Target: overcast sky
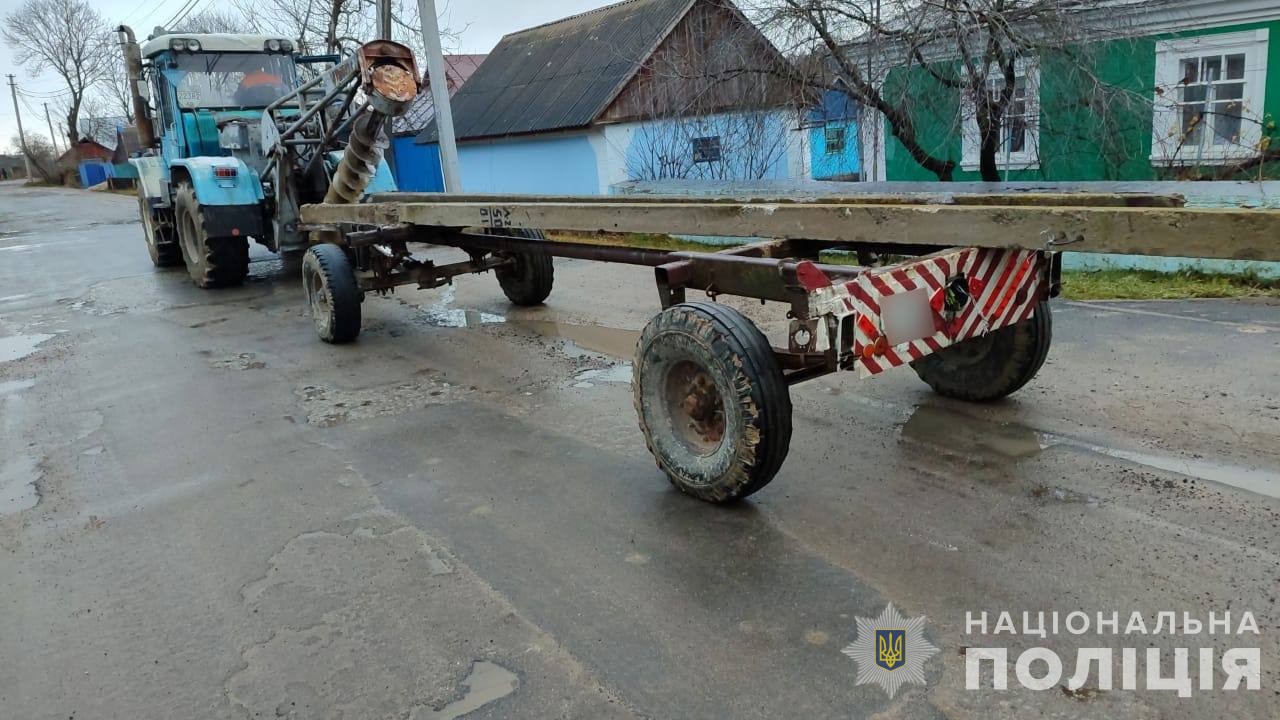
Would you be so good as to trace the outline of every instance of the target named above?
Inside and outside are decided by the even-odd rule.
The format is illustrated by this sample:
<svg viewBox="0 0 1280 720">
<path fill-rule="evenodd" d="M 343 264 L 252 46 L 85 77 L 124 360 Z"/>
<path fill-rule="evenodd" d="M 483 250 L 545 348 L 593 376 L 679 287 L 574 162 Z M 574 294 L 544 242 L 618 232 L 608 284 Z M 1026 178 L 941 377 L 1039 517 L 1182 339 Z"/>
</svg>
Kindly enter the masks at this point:
<svg viewBox="0 0 1280 720">
<path fill-rule="evenodd" d="M 487 53 L 504 34 L 609 4 L 613 0 L 450 0 L 435 0 L 443 15 L 441 24 L 461 31 L 458 46 L 453 51 L 467 53 Z M 18 87 L 28 94 L 19 101 L 26 132 L 36 132 L 47 137 L 49 133 L 41 104 L 45 97 L 66 92 L 55 76 L 48 72 L 42 77 L 32 78 L 25 68 L 18 65 L 13 51 L 0 39 L 0 75 L 14 74 Z M 162 24 L 184 6 L 188 0 L 93 0 L 94 7 L 114 25 L 122 22 L 131 25 L 142 38 L 157 24 Z M 9 150 L 10 140 L 17 132 L 12 100 L 6 86 L 0 101 L 0 146 Z M 7 14 L 20 5 L 20 0 L 0 0 L 0 13 Z M 219 0 L 194 0 L 198 9 L 220 5 Z M 50 102 L 55 129 L 58 119 Z"/>
</svg>

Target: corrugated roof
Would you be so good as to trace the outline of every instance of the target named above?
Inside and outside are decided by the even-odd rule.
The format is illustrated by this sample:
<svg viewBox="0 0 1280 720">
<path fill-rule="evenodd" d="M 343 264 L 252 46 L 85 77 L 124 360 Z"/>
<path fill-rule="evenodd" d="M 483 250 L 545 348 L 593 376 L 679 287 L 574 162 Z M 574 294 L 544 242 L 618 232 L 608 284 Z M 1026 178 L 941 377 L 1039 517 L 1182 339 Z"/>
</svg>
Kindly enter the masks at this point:
<svg viewBox="0 0 1280 720">
<path fill-rule="evenodd" d="M 692 5 L 695 0 L 630 0 L 506 35 L 451 101 L 456 136 L 461 139 L 498 136 L 582 127 L 595 120 Z M 434 121 L 417 137 L 418 142 L 436 142 L 437 136 Z"/>
<path fill-rule="evenodd" d="M 402 116 L 394 117 L 393 132 L 397 134 L 417 133 L 423 130 L 434 116 L 434 104 L 427 78 L 424 73 L 422 90 Z M 444 56 L 447 82 L 451 98 L 468 80 L 485 60 L 486 54 L 456 54 Z"/>
</svg>

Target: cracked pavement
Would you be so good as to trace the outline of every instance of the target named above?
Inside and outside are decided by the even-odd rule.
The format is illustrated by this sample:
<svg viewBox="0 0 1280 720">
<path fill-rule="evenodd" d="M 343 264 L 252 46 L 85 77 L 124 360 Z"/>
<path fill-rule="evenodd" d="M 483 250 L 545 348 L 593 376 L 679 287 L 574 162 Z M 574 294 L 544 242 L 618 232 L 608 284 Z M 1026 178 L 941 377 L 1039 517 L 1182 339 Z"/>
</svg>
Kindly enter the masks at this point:
<svg viewBox="0 0 1280 720">
<path fill-rule="evenodd" d="M 349 348 L 318 343 L 304 314 L 299 282 L 280 260 L 256 248 L 246 287 L 216 292 L 194 289 L 184 273 L 151 269 L 129 197 L 0 183 L 0 693 L 3 718 L 623 718 L 824 717 L 951 718 L 1275 716 L 1279 654 L 1275 602 L 1280 580 L 1280 315 L 1270 302 L 1056 303 L 1055 344 L 1044 372 L 1010 401 L 978 408 L 939 399 L 907 370 L 864 382 L 843 374 L 794 387 L 796 433 L 788 461 L 772 486 L 737 507 L 715 508 L 678 495 L 657 472 L 636 427 L 623 351 L 657 306 L 646 271 L 574 261 L 557 263 L 557 286 L 546 308 L 512 309 L 490 275 L 460 278 L 456 287 L 366 300 L 363 336 Z M 965 691 L 965 611 L 1187 611 L 1202 617 L 1228 608 L 1253 611 L 1262 630 L 1263 690 L 1236 693 Z M 926 637 L 943 651 L 926 663 L 927 686 L 905 686 L 891 702 L 876 686 L 854 686 L 855 665 L 839 651 L 853 640 L 856 616 L 877 616 L 888 601 L 908 616 L 927 615 Z M 773 309 L 738 302 L 771 333 L 783 326 Z M 1044 642 L 1065 656 L 1088 639 L 1061 636 Z M 1185 640 L 1142 637 L 1167 651 Z M 1011 649 L 1043 644 L 1037 637 L 1016 637 Z"/>
</svg>

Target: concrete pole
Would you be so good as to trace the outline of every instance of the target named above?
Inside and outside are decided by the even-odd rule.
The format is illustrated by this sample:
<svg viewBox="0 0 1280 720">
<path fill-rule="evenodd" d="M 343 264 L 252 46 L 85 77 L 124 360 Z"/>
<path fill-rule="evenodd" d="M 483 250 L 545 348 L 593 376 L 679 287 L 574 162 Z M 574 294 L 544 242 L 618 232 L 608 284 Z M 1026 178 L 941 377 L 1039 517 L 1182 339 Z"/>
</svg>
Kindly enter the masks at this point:
<svg viewBox="0 0 1280 720">
<path fill-rule="evenodd" d="M 52 123 L 49 114 L 47 103 L 43 103 L 44 112 L 50 133 L 50 141 L 53 146 L 55 154 L 58 153 L 58 147 L 55 132 L 54 134 Z"/>
<path fill-rule="evenodd" d="M 426 62 L 433 99 L 445 193 L 461 193 L 461 177 L 445 67 L 434 0 L 418 0 L 418 4 L 426 55 Z"/>
<path fill-rule="evenodd" d="M 8 74 L 8 77 L 19 134 L 20 144 L 25 166 L 27 182 L 34 181 L 31 163 L 28 154 L 19 106 L 16 94 L 16 88 L 13 74 Z"/>
<path fill-rule="evenodd" d="M 379 27 L 379 39 L 392 39 L 392 29 L 391 0 L 377 0 L 377 7 Z"/>
<path fill-rule="evenodd" d="M 378 33 L 380 39 L 393 40 L 392 4 L 391 0 L 377 0 L 377 7 Z M 397 172 L 397 160 L 394 150 L 394 121 L 393 117 L 387 117 L 382 125 L 387 141 L 387 150 L 385 157 L 394 177 Z"/>
</svg>

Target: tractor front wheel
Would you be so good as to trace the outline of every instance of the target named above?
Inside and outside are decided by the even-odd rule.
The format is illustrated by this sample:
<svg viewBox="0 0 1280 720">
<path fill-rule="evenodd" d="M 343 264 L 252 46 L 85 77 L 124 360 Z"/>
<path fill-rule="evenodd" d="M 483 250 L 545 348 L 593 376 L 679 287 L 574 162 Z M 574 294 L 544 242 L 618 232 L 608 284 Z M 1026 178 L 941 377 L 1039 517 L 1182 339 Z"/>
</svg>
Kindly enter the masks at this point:
<svg viewBox="0 0 1280 720">
<path fill-rule="evenodd" d="M 161 268 L 177 267 L 183 263 L 182 251 L 176 238 L 174 228 L 171 224 L 160 222 L 151 208 L 147 198 L 139 191 L 139 213 L 148 250 L 154 266 Z"/>
</svg>

